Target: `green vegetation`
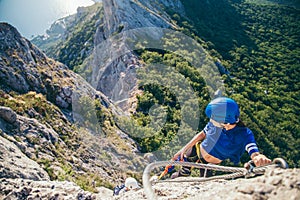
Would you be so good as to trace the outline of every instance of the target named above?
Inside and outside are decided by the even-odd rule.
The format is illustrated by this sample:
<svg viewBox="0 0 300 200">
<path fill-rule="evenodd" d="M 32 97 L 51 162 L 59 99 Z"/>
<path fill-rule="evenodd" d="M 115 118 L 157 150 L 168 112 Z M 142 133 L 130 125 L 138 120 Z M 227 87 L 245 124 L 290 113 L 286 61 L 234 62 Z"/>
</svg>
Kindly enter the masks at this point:
<svg viewBox="0 0 300 200">
<path fill-rule="evenodd" d="M 77 15 L 75 21 L 77 25 L 68 27 L 66 38 L 58 44 L 47 49 L 47 55 L 52 57 L 57 60 L 67 65 L 71 69 L 76 71 L 80 70 L 80 66 L 83 62 L 90 54 L 94 47 L 94 37 L 97 27 L 96 25 L 97 21 L 103 18 L 103 9 L 102 4 L 97 4 L 88 8 L 82 13 Z"/>
<path fill-rule="evenodd" d="M 195 121 L 198 117 L 197 109 L 203 110 L 209 99 L 208 91 L 211 90 L 205 83 L 199 71 L 188 61 L 197 60 L 196 55 L 184 51 L 175 53 L 140 48 L 138 53 L 145 63 L 145 67 L 141 68 L 136 72 L 139 80 L 140 89 L 144 91 L 142 95 L 137 96 L 138 104 L 136 112 L 130 120 L 121 121 L 126 131 L 134 140 L 138 142 L 141 148 L 142 152 L 151 152 L 159 150 L 160 156 L 165 156 L 166 159 L 170 157 L 170 153 L 174 153 L 175 149 L 171 149 L 168 145 L 172 144 L 178 147 L 189 140 L 194 135 L 196 130 L 205 125 L 205 119 L 202 112 L 201 114 L 200 121 Z M 172 37 L 172 35 L 168 35 L 163 39 L 163 43 L 166 49 L 171 49 L 178 44 L 184 44 L 184 38 L 181 39 Z M 201 64 L 209 66 L 209 62 L 203 61 Z M 184 47 L 181 49 L 188 49 L 188 47 Z"/>
<path fill-rule="evenodd" d="M 300 132 L 299 117 L 300 109 L 299 104 L 300 90 L 299 78 L 300 66 L 299 31 L 300 11 L 296 8 L 278 4 L 262 4 L 256 1 L 240 1 L 212 0 L 208 1 L 186 0 L 184 4 L 188 18 L 180 16 L 171 10 L 167 10 L 184 33 L 194 38 L 208 50 L 215 60 L 219 59 L 229 73 L 223 75 L 228 96 L 234 98 L 240 105 L 242 119 L 253 131 L 261 151 L 271 158 L 282 157 L 287 160 L 290 166 L 300 166 Z M 157 84 L 142 84 L 143 95 L 138 97 L 138 109 L 134 117 L 139 126 L 147 127 L 150 123 L 149 108 L 156 104 L 161 104 L 168 113 L 166 123 L 163 129 L 142 139 L 136 138 L 144 152 L 155 150 L 161 148 L 173 139 L 179 128 L 182 117 L 179 112 L 180 108 L 176 96 L 167 89 Z M 166 52 L 151 50 L 137 51 L 146 63 L 161 63 L 173 67 L 182 74 L 197 93 L 199 105 L 203 111 L 209 99 L 200 74 L 185 60 Z M 201 113 L 200 117 L 199 130 L 203 127 L 207 118 Z M 151 73 L 145 70 L 147 76 L 149 80 L 153 79 Z M 165 78 L 173 81 L 179 78 L 170 76 Z M 241 162 L 245 162 L 250 158 L 244 155 Z M 191 138 L 196 133 L 189 133 L 187 137 Z M 170 39 L 164 43 L 173 43 Z"/>
<path fill-rule="evenodd" d="M 12 134 L 16 141 L 27 144 L 35 148 L 35 151 L 31 158 L 41 165 L 41 166 L 48 174 L 51 180 L 65 180 L 72 181 L 79 185 L 82 189 L 93 192 L 97 192 L 96 187 L 103 186 L 113 189 L 113 184 L 99 175 L 94 173 L 88 169 L 85 169 L 77 163 L 76 159 L 84 159 L 90 156 L 90 146 L 85 143 L 90 133 L 83 129 L 79 129 L 68 121 L 61 112 L 60 109 L 48 101 L 44 95 L 31 92 L 24 94 L 20 94 L 13 92 L 8 94 L 0 89 L 0 106 L 9 107 L 19 115 L 36 119 L 31 121 L 33 123 L 27 126 L 34 128 L 38 126 L 36 134 L 27 134 L 20 131 L 18 125 L 13 125 L 10 134 Z M 109 111 L 103 107 L 99 101 L 83 95 L 79 100 L 82 110 L 79 111 L 85 120 L 83 121 L 89 127 L 90 123 L 95 124 L 100 123 L 106 135 L 112 132 L 113 119 Z M 51 127 L 60 137 L 50 142 L 44 142 L 48 135 L 44 133 L 43 129 L 40 125 L 34 123 L 39 123 L 44 124 L 47 128 Z M 102 159 L 108 160 L 110 155 L 103 154 Z M 92 153 L 96 154 L 102 148 L 98 148 Z M 96 122 L 90 121 L 95 115 Z M 3 135 L 2 131 L 0 128 L 0 134 Z"/>
<path fill-rule="evenodd" d="M 47 100 L 45 96 L 41 94 L 37 94 L 36 92 L 30 92 L 22 95 L 12 92 L 8 94 L 0 90 L 0 105 L 3 106 L 9 107 L 13 110 L 20 115 L 25 116 L 39 120 L 39 122 L 49 124 L 60 136 L 67 144 L 71 145 L 69 139 L 73 137 L 73 133 L 74 129 L 71 123 L 67 123 L 67 122 L 60 110 L 55 106 L 49 102 Z M 27 138 L 32 142 L 37 142 L 37 138 Z M 65 124 L 68 126 L 61 126 L 61 124 Z"/>
</svg>

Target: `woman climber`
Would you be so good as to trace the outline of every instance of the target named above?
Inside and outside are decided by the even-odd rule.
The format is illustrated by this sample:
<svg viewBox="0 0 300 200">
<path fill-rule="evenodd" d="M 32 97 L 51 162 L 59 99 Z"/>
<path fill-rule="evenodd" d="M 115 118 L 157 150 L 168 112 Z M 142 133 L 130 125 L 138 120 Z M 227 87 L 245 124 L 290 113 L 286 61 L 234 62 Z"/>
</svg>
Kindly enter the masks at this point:
<svg viewBox="0 0 300 200">
<path fill-rule="evenodd" d="M 240 115 L 238 104 L 233 99 L 225 97 L 219 97 L 210 102 L 207 106 L 205 112 L 207 116 L 210 120 L 203 130 L 196 135 L 180 150 L 173 156 L 172 160 L 186 160 L 190 162 L 199 162 L 205 164 L 209 163 L 216 164 L 220 164 L 224 159 L 229 159 L 235 164 L 239 163 L 241 155 L 243 154 L 245 149 L 256 166 L 262 166 L 271 163 L 271 160 L 259 152 L 254 136 L 251 130 L 245 126 L 243 122 L 239 119 Z M 189 176 L 191 172 L 191 167 L 182 167 L 180 170 L 172 174 L 170 178 L 175 178 L 179 176 Z"/>
</svg>

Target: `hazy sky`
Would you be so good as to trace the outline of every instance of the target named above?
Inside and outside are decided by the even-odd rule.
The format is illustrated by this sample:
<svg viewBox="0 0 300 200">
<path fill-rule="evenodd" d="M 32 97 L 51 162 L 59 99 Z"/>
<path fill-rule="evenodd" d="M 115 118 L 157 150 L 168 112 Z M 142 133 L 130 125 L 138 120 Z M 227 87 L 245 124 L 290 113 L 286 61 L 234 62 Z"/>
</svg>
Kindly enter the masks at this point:
<svg viewBox="0 0 300 200">
<path fill-rule="evenodd" d="M 62 17 L 75 13 L 78 6 L 85 6 L 92 5 L 94 2 L 91 0 L 0 0 L 0 22 L 7 22 L 15 26 L 22 35 L 30 39 L 32 35 L 37 35 L 44 34 L 45 32 L 50 26 L 54 21 Z"/>
</svg>

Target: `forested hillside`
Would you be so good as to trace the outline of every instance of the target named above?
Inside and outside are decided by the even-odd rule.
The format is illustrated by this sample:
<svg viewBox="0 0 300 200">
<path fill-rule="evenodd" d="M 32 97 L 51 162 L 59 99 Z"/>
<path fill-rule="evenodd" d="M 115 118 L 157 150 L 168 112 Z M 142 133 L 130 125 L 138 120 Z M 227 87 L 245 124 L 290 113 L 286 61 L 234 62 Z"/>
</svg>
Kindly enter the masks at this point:
<svg viewBox="0 0 300 200">
<path fill-rule="evenodd" d="M 299 120 L 300 106 L 300 86 L 299 82 L 300 68 L 299 30 L 300 10 L 286 4 L 266 3 L 259 1 L 238 1 L 216 0 L 205 1 L 193 0 L 182 1 L 186 9 L 187 16 L 181 16 L 173 10 L 168 10 L 183 32 L 194 38 L 207 48 L 215 60 L 220 60 L 226 71 L 223 77 L 225 82 L 227 95 L 237 100 L 242 110 L 241 119 L 254 131 L 259 146 L 262 152 L 272 158 L 279 157 L 286 159 L 291 166 L 299 166 L 300 132 Z M 180 125 L 180 117 L 179 106 L 174 97 L 167 89 L 156 85 L 149 85 L 141 87 L 145 92 L 139 98 L 138 112 L 135 116 L 140 126 L 149 123 L 149 108 L 157 102 L 166 106 L 168 111 L 167 125 L 161 130 L 150 138 L 137 139 L 145 151 L 152 151 L 162 147 L 175 135 Z M 173 66 L 188 79 L 193 88 L 197 91 L 199 104 L 202 111 L 209 98 L 200 75 L 188 62 L 166 52 L 152 50 L 139 52 L 146 63 L 155 61 Z M 207 119 L 201 112 L 199 129 L 200 131 Z M 194 133 L 190 133 L 186 130 L 186 136 L 191 138 Z M 246 162 L 249 158 L 245 155 L 242 161 Z M 172 44 L 171 40 L 165 44 Z"/>
</svg>

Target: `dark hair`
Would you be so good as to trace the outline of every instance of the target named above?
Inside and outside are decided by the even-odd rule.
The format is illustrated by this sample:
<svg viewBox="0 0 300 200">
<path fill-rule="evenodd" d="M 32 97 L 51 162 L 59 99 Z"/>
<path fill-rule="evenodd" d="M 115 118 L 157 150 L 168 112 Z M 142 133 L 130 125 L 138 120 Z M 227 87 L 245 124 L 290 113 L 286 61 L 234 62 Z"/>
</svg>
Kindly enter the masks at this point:
<svg viewBox="0 0 300 200">
<path fill-rule="evenodd" d="M 245 123 L 243 121 L 239 120 L 238 123 L 235 124 L 239 127 L 246 127 Z"/>
</svg>

